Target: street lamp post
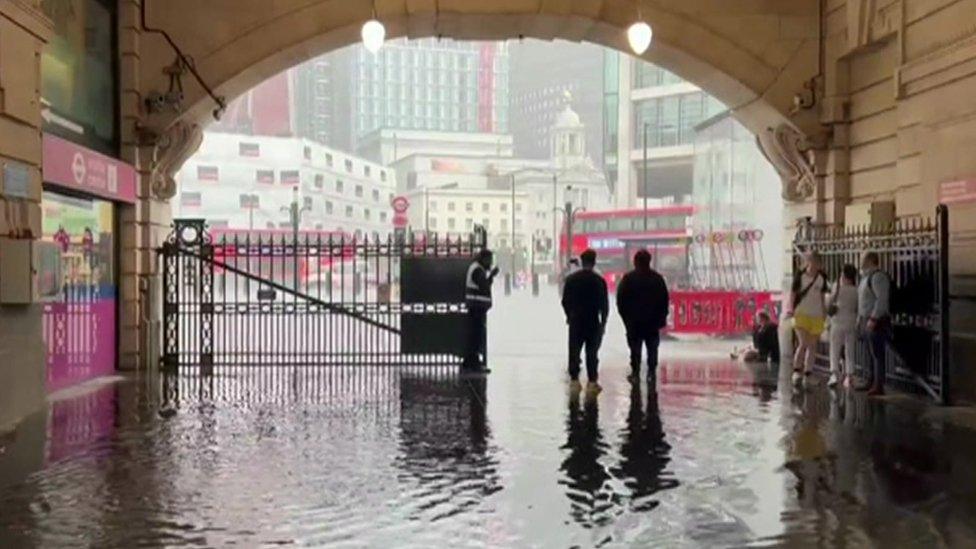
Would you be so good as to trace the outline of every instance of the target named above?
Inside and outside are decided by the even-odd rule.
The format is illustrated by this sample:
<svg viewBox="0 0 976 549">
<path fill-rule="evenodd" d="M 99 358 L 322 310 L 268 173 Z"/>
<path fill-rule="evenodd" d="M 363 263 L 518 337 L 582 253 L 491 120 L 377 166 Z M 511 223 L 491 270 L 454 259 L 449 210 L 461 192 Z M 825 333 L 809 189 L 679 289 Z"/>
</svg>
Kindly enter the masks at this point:
<svg viewBox="0 0 976 549">
<path fill-rule="evenodd" d="M 514 171 L 511 175 L 511 238 L 513 254 L 513 264 L 514 262 L 514 251 L 516 247 L 516 214 L 515 210 L 516 206 L 516 177 Z"/>
<path fill-rule="evenodd" d="M 299 267 L 298 238 L 301 219 L 301 214 L 310 210 L 304 206 L 299 207 L 298 199 L 299 197 L 299 190 L 297 185 L 293 187 L 292 201 L 289 207 L 282 207 L 281 211 L 289 213 L 292 228 L 293 244 L 293 278 L 294 290 L 298 292 L 299 286 Z"/>
<path fill-rule="evenodd" d="M 647 169 L 648 155 L 648 133 L 649 123 L 645 121 L 643 125 L 643 154 L 642 175 L 641 180 L 643 199 L 643 228 L 645 232 L 648 230 L 649 223 L 648 218 L 648 188 L 647 181 L 648 173 Z"/>
</svg>

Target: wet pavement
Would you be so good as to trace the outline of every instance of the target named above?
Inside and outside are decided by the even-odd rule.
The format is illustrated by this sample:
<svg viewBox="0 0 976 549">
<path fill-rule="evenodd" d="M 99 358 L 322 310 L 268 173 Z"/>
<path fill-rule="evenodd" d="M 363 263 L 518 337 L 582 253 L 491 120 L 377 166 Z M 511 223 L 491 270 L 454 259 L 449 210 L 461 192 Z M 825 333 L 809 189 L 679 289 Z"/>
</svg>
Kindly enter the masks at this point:
<svg viewBox="0 0 976 549">
<path fill-rule="evenodd" d="M 572 393 L 564 372 L 564 333 L 553 301 L 522 296 L 501 302 L 491 317 L 492 374 L 485 380 L 460 378 L 444 368 L 224 368 L 210 381 L 185 376 L 162 391 L 157 379 L 130 379 L 64 397 L 0 439 L 0 547 L 276 546 L 397 547 L 654 547 L 829 546 L 976 547 L 976 430 L 932 409 L 893 399 L 875 401 L 818 386 L 793 393 L 786 372 L 770 366 L 739 366 L 726 358 L 730 342 L 667 342 L 656 390 L 626 381 L 626 352 L 620 327 L 612 324 L 601 366 L 602 394 Z M 160 414 L 165 394 L 176 406 Z"/>
</svg>

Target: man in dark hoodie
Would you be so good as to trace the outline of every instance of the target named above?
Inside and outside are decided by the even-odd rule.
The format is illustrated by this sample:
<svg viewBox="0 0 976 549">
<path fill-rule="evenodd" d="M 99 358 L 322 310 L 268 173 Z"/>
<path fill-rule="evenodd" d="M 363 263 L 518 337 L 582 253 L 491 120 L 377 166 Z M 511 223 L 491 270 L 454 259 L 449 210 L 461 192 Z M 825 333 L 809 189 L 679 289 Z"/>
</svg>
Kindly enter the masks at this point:
<svg viewBox="0 0 976 549">
<path fill-rule="evenodd" d="M 639 250 L 634 257 L 634 269 L 625 275 L 618 285 L 616 298 L 618 311 L 625 325 L 630 354 L 631 374 L 628 378 L 632 381 L 639 380 L 642 352 L 642 348 L 646 347 L 648 367 L 648 382 L 655 381 L 658 362 L 658 349 L 660 341 L 660 330 L 666 326 L 669 312 L 669 293 L 664 278 L 657 272 L 651 268 L 651 254 L 645 250 Z"/>
</svg>

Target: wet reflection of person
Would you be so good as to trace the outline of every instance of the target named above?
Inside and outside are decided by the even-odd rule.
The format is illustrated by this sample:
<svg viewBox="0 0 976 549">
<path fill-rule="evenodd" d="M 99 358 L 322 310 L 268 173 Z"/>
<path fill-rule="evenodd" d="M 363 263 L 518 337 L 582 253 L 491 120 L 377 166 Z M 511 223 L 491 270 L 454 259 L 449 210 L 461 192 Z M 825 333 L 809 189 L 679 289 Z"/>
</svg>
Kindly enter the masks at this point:
<svg viewBox="0 0 976 549">
<path fill-rule="evenodd" d="M 566 495 L 571 505 L 570 513 L 575 521 L 587 528 L 607 524 L 613 517 L 607 512 L 609 503 L 612 499 L 607 484 L 611 477 L 606 468 L 600 463 L 600 459 L 607 453 L 608 446 L 603 440 L 598 423 L 598 408 L 596 392 L 586 391 L 582 411 L 579 404 L 581 387 L 576 386 L 570 389 L 567 422 L 567 442 L 560 448 L 569 453 L 559 468 L 566 476 L 558 483 L 567 487 Z"/>
<path fill-rule="evenodd" d="M 659 491 L 675 488 L 680 484 L 674 478 L 661 478 L 670 460 L 670 446 L 665 440 L 656 391 L 648 389 L 646 410 L 644 406 L 640 384 L 632 384 L 630 394 L 630 406 L 625 427 L 622 431 L 622 441 L 620 449 L 621 463 L 610 471 L 616 478 L 621 479 L 631 491 L 631 510 L 636 511 L 650 511 L 659 505 L 659 500 L 653 497 Z"/>
</svg>

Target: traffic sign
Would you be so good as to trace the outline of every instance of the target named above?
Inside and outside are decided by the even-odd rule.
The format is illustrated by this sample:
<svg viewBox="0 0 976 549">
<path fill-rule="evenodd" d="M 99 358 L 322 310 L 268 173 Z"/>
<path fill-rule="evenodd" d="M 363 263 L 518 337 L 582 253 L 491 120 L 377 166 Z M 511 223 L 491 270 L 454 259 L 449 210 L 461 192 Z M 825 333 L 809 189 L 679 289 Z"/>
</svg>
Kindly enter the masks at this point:
<svg viewBox="0 0 976 549">
<path fill-rule="evenodd" d="M 397 214 L 402 214 L 406 212 L 409 208 L 410 204 L 409 200 L 404 196 L 397 196 L 392 200 L 391 205 L 394 210 Z"/>
</svg>

